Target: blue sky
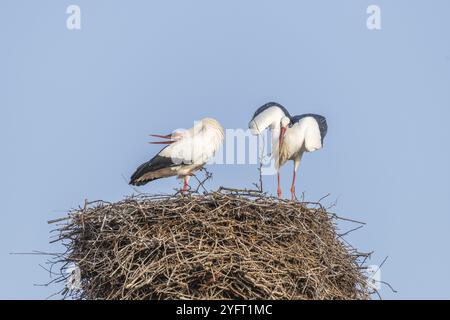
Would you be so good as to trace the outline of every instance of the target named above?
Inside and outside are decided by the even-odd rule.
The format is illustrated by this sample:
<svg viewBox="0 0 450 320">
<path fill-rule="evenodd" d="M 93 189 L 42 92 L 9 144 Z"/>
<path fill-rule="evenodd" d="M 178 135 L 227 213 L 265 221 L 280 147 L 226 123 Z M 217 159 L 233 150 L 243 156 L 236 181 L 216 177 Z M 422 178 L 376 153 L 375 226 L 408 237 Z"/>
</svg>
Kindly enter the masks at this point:
<svg viewBox="0 0 450 320">
<path fill-rule="evenodd" d="M 0 162 L 0 188 L 3 230 L 0 235 L 0 298 L 44 299 L 60 288 L 33 286 L 48 281 L 48 274 L 38 266 L 46 260 L 39 256 L 14 255 L 10 252 L 59 251 L 60 247 L 48 244 L 50 227 L 46 222 L 83 203 L 84 199 L 116 201 L 133 192 L 125 181 L 137 166 L 158 151 L 158 147 L 147 144 L 149 133 L 165 133 L 173 128 L 188 127 L 204 116 L 216 117 L 226 128 L 245 128 L 255 109 L 267 101 L 276 101 L 286 106 L 292 114 L 313 112 L 327 116 L 329 128 L 324 150 L 305 155 L 300 167 L 298 191 L 305 192 L 306 200 L 316 200 L 329 193 L 328 202 L 337 201 L 336 212 L 343 216 L 367 222 L 367 226 L 349 235 L 348 240 L 362 251 L 375 251 L 371 263 L 376 264 L 389 257 L 382 270 L 382 279 L 392 284 L 399 292 L 393 295 L 385 286 L 380 290 L 384 298 L 450 298 L 450 258 L 448 254 L 450 217 L 447 201 L 450 195 L 450 162 L 448 118 L 450 114 L 450 2 L 445 0 L 425 1 L 387 0 L 299 1 L 143 1 L 103 0 L 41 1 L 3 0 L 0 4 L 0 140 L 2 148 Z M 257 180 L 256 165 L 214 165 L 209 168 L 215 176 L 209 187 L 225 186 L 248 187 Z M 66 8 L 72 4 L 80 5 L 82 15 L 82 30 L 69 31 L 66 27 Z M 366 28 L 366 9 L 371 3 L 381 7 L 382 30 L 371 31 Z M 169 192 L 180 185 L 174 178 L 148 184 L 140 190 L 147 192 Z M 292 169 L 288 164 L 282 171 L 283 189 L 287 195 Z M 276 178 L 268 175 L 264 181 L 267 190 L 276 193 Z"/>
</svg>

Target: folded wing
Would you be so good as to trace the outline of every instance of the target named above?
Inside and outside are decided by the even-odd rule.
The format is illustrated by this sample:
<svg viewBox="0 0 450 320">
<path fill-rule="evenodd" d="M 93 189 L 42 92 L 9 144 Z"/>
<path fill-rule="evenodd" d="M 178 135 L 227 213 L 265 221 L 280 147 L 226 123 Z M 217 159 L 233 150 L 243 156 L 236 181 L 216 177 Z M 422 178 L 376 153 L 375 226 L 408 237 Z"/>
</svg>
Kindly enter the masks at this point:
<svg viewBox="0 0 450 320">
<path fill-rule="evenodd" d="M 299 127 L 304 137 L 304 144 L 305 148 L 308 152 L 312 152 L 319 149 L 323 147 L 323 141 L 326 135 L 328 127 L 327 126 L 326 118 L 322 116 L 315 114 L 302 114 L 304 115 L 294 116 L 292 120 L 293 125 Z"/>
</svg>

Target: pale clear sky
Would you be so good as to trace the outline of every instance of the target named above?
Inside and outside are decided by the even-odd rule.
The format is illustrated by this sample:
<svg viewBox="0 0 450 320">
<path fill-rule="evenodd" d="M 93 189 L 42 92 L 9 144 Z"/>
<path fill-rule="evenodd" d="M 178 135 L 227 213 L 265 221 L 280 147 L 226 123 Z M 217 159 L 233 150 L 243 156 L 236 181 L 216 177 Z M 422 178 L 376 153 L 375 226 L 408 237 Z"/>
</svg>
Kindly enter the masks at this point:
<svg viewBox="0 0 450 320">
<path fill-rule="evenodd" d="M 50 228 L 46 222 L 83 203 L 85 198 L 114 201 L 133 192 L 124 179 L 142 162 L 158 151 L 158 147 L 147 145 L 147 133 L 165 133 L 173 128 L 187 127 L 205 115 L 217 118 L 228 128 L 245 128 L 254 110 L 265 102 L 273 100 L 282 103 L 294 114 L 313 112 L 327 116 L 329 127 L 324 150 L 305 156 L 300 168 L 298 190 L 305 191 L 307 200 L 315 200 L 331 192 L 328 202 L 338 200 L 335 211 L 344 216 L 367 222 L 367 226 L 349 237 L 350 242 L 363 251 L 376 251 L 370 263 L 376 264 L 389 257 L 382 271 L 382 280 L 390 282 L 399 292 L 394 295 L 384 286 L 380 293 L 386 298 L 450 298 L 449 215 L 450 175 L 449 127 L 450 103 L 450 1 L 407 0 L 279 1 L 255 0 L 200 1 L 48 0 L 33 1 L 1 0 L 0 5 L 0 141 L 1 145 L 0 172 L 1 217 L 0 250 L 0 298 L 45 298 L 60 288 L 33 286 L 48 281 L 48 274 L 39 267 L 44 257 L 10 255 L 11 252 L 58 251 L 61 247 L 48 244 Z M 256 166 L 252 165 L 210 166 L 214 176 L 211 189 L 220 185 L 244 187 L 257 180 Z M 66 27 L 66 7 L 71 4 L 80 5 L 82 12 L 82 30 L 69 32 Z M 381 7 L 382 30 L 371 31 L 366 28 L 366 9 L 372 3 Z M 169 192 L 178 185 L 175 179 L 165 179 L 145 186 L 141 190 L 149 192 Z M 283 186 L 287 195 L 292 166 L 287 165 L 282 172 Z M 265 185 L 271 193 L 276 191 L 275 176 L 265 177 Z"/>
</svg>

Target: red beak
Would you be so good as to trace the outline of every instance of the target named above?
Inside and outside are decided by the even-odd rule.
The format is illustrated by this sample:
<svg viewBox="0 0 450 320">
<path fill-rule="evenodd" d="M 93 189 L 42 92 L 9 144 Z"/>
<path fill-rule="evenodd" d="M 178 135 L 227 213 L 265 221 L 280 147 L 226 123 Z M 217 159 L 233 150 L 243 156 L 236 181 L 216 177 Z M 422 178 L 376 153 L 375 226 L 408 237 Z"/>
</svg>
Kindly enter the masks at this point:
<svg viewBox="0 0 450 320">
<path fill-rule="evenodd" d="M 150 134 L 150 136 L 158 138 L 168 139 L 172 139 L 172 135 L 162 135 L 154 134 Z"/>
<path fill-rule="evenodd" d="M 286 130 L 286 128 L 282 127 L 281 130 L 279 140 L 279 144 L 281 147 L 282 142 L 283 144 L 284 137 Z"/>
<path fill-rule="evenodd" d="M 166 135 L 150 134 L 150 136 L 158 138 L 166 139 L 170 139 L 167 141 L 162 141 L 152 142 L 148 142 L 151 144 L 170 144 L 175 142 L 176 141 L 171 139 L 173 139 L 172 135 Z"/>
<path fill-rule="evenodd" d="M 155 142 L 149 142 L 149 144 L 171 144 L 175 142 L 176 141 L 159 141 Z"/>
</svg>

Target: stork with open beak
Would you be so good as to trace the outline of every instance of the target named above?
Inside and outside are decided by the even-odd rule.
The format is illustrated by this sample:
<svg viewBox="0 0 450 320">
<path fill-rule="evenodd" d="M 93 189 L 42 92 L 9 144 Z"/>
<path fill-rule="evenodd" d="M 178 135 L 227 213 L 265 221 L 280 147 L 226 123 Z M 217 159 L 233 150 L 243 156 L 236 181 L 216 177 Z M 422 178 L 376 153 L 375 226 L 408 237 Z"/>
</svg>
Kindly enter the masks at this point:
<svg viewBox="0 0 450 320">
<path fill-rule="evenodd" d="M 139 186 L 154 180 L 167 177 L 176 176 L 184 180 L 182 191 L 187 191 L 190 176 L 196 171 L 201 169 L 214 155 L 220 147 L 224 138 L 224 130 L 220 123 L 216 120 L 211 118 L 204 118 L 195 124 L 191 129 L 184 131 L 176 131 L 168 135 L 164 135 L 152 134 L 151 136 L 166 140 L 155 142 L 149 142 L 153 144 L 168 144 L 159 153 L 150 160 L 140 165 L 132 175 L 129 184 Z"/>
<path fill-rule="evenodd" d="M 327 132 L 327 123 L 325 117 L 314 114 L 305 114 L 292 117 L 286 109 L 280 104 L 273 102 L 269 102 L 259 108 L 255 113 L 249 124 L 250 131 L 256 135 L 261 134 L 266 128 L 272 131 L 272 156 L 274 157 L 278 183 L 277 194 L 279 198 L 283 197 L 280 185 L 280 169 L 282 165 L 289 160 L 294 160 L 294 168 L 291 189 L 290 188 L 292 200 L 296 200 L 295 187 L 295 183 L 299 164 L 304 152 L 311 152 L 323 148 L 323 141 Z"/>
</svg>

